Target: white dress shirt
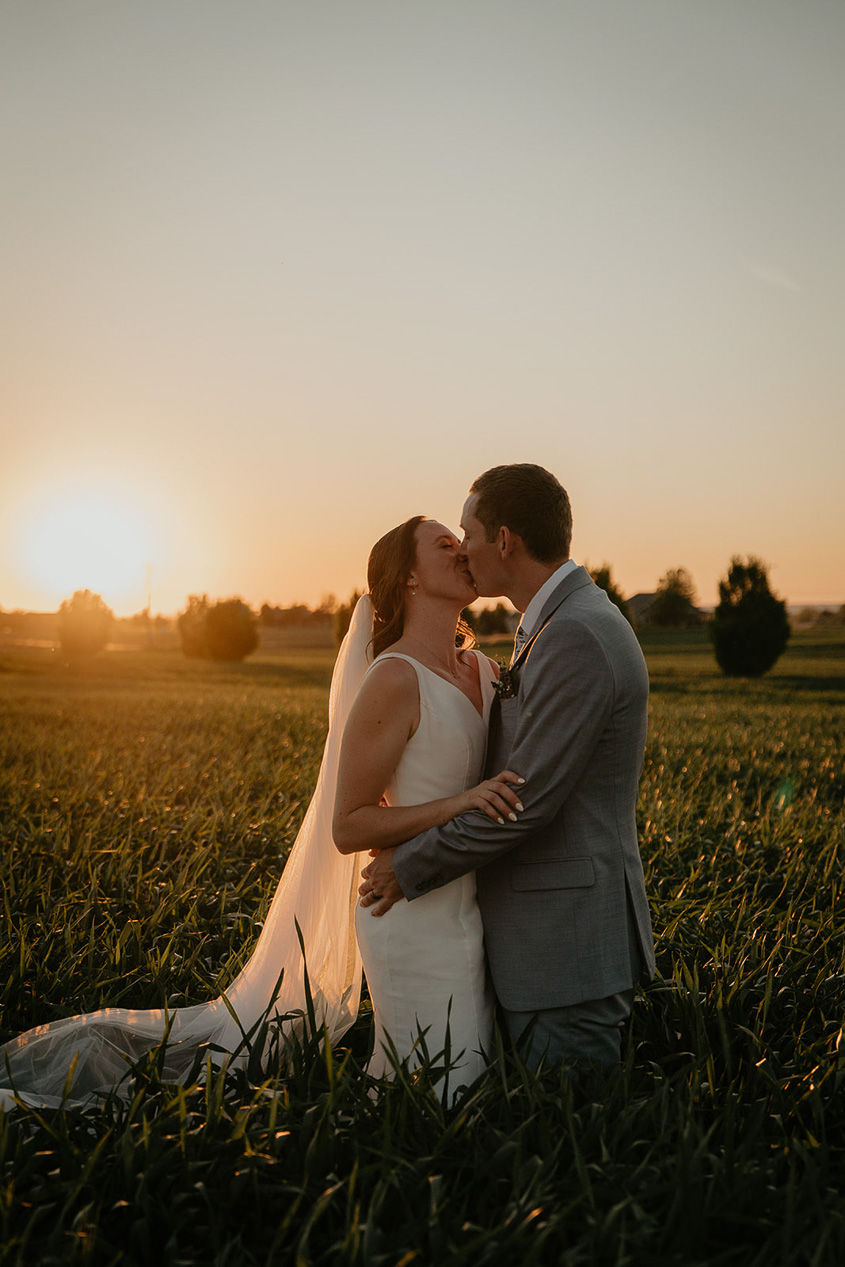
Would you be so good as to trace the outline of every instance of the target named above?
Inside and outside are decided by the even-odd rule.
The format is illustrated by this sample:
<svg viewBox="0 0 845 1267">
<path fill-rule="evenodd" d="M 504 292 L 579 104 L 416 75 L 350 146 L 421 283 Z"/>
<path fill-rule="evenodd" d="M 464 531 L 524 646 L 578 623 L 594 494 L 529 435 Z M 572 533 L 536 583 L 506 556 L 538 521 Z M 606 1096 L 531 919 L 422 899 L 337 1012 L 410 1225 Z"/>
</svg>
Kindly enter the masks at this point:
<svg viewBox="0 0 845 1267">
<path fill-rule="evenodd" d="M 520 627 L 524 632 L 526 638 L 531 636 L 538 621 L 543 607 L 546 601 L 564 578 L 576 569 L 578 565 L 574 560 L 569 559 L 558 568 L 543 584 L 530 601 L 520 621 Z"/>
</svg>

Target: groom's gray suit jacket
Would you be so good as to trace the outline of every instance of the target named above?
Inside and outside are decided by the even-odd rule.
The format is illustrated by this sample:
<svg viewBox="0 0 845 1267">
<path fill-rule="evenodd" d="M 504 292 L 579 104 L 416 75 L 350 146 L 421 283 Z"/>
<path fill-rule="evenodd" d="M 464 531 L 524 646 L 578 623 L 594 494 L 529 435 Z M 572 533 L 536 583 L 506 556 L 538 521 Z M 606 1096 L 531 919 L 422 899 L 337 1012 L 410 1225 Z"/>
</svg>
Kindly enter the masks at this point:
<svg viewBox="0 0 845 1267">
<path fill-rule="evenodd" d="M 410 900 L 475 869 L 487 952 L 496 993 L 505 1008 L 516 1011 L 552 1008 L 603 998 L 631 987 L 642 968 L 651 976 L 654 969 L 653 943 L 634 816 L 647 729 L 648 675 L 640 647 L 627 621 L 581 566 L 565 577 L 546 603 L 534 631 L 516 661 L 516 696 L 494 703 L 486 766 L 488 777 L 508 767 L 527 780 L 520 794 L 524 809 L 517 822 L 498 825 L 478 810 L 422 834 L 398 848 L 393 861 L 402 892 Z"/>
</svg>

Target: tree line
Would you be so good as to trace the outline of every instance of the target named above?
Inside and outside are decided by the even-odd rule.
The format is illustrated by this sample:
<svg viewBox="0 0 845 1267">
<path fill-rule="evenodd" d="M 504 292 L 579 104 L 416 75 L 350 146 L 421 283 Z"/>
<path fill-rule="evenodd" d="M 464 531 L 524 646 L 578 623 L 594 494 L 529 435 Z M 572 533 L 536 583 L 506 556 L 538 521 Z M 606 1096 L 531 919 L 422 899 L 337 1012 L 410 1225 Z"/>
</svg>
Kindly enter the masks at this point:
<svg viewBox="0 0 845 1267">
<path fill-rule="evenodd" d="M 719 602 L 709 620 L 699 609 L 692 577 L 684 567 L 670 568 L 661 578 L 653 595 L 634 596 L 648 601 L 637 610 L 633 600 L 626 599 L 614 581 L 609 563 L 589 569 L 594 581 L 635 627 L 643 624 L 664 629 L 686 629 L 706 625 L 719 667 L 728 676 L 759 677 L 770 669 L 785 650 L 791 633 L 785 602 L 771 592 L 766 565 L 757 556 L 734 556 L 724 577 L 719 581 Z M 336 644 L 340 645 L 360 595 L 356 590 L 344 604 L 328 594 L 314 610 L 300 603 L 286 608 L 263 604 L 257 614 L 239 597 L 213 602 L 206 596 L 191 595 L 176 622 L 183 652 L 187 657 L 240 662 L 260 645 L 259 627 L 289 628 L 331 623 Z M 100 595 L 82 589 L 61 604 L 58 616 L 60 644 L 65 654 L 73 656 L 94 655 L 108 644 L 115 617 Z M 464 617 L 480 640 L 512 631 L 514 613 L 500 601 L 493 607 L 464 611 Z M 845 624 L 845 604 L 825 622 Z"/>
</svg>

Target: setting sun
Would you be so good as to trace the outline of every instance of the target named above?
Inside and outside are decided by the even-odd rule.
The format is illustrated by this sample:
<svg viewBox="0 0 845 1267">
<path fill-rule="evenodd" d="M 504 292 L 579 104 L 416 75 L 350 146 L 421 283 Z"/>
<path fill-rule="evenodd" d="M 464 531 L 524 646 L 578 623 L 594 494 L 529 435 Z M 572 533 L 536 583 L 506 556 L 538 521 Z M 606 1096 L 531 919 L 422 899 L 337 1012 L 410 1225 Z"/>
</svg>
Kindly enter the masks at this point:
<svg viewBox="0 0 845 1267">
<path fill-rule="evenodd" d="M 142 607 L 145 590 L 145 568 L 151 561 L 154 544 L 152 531 L 139 512 L 114 495 L 95 490 L 80 490 L 55 498 L 44 498 L 30 507 L 26 521 L 21 526 L 19 557 L 21 568 L 49 605 L 55 606 L 78 589 L 86 588 L 99 592 L 110 605 L 134 604 L 136 608 Z"/>
</svg>

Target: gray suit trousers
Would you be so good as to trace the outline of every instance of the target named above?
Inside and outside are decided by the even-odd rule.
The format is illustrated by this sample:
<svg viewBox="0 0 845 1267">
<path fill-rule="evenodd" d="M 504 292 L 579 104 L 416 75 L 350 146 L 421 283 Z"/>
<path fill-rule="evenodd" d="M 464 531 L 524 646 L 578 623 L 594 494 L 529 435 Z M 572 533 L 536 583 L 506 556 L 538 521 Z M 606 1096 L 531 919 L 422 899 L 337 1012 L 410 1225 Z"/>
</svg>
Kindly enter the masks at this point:
<svg viewBox="0 0 845 1267">
<path fill-rule="evenodd" d="M 541 1061 L 546 1068 L 566 1064 L 580 1066 L 612 1068 L 620 1064 L 622 1031 L 631 1011 L 635 992 L 632 988 L 605 998 L 553 1009 L 531 1012 L 502 1010 L 508 1032 L 528 1067 L 536 1071 Z"/>
</svg>

